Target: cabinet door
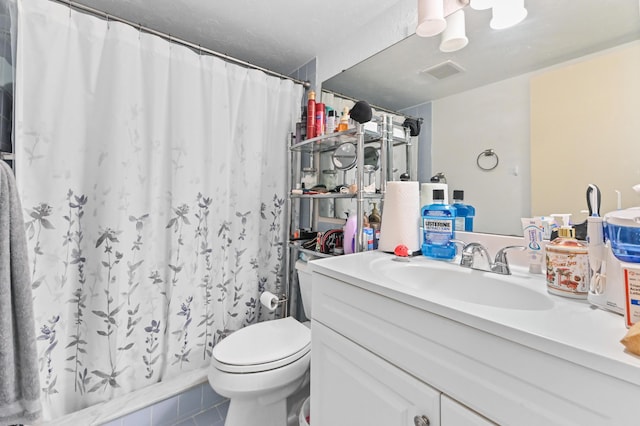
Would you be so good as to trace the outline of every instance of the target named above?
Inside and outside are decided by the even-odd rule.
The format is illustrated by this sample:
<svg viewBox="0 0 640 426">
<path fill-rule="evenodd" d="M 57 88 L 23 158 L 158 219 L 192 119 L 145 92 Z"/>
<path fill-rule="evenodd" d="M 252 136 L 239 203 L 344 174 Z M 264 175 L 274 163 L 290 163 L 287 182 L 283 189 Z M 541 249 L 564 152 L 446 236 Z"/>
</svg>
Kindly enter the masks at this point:
<svg viewBox="0 0 640 426">
<path fill-rule="evenodd" d="M 491 426 L 495 424 L 474 411 L 452 399 L 443 393 L 441 399 L 441 426 Z"/>
<path fill-rule="evenodd" d="M 314 320 L 312 325 L 311 400 L 311 421 L 314 426 L 352 426 L 356 425 L 379 426 L 411 426 L 425 424 L 432 426 L 440 426 L 440 393 L 434 389 L 379 357 Z"/>
</svg>

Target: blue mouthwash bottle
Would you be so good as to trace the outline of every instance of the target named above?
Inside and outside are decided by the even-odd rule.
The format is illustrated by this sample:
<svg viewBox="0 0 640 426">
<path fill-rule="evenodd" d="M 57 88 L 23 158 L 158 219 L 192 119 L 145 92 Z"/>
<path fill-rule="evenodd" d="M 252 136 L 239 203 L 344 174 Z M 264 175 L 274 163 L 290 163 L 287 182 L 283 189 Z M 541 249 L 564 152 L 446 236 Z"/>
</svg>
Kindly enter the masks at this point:
<svg viewBox="0 0 640 426">
<path fill-rule="evenodd" d="M 436 259 L 453 259 L 456 254 L 456 249 L 455 244 L 450 240 L 454 239 L 454 225 L 456 217 L 456 208 L 450 205 L 444 203 L 444 189 L 435 189 L 433 192 L 433 204 L 427 205 L 423 207 L 421 212 L 423 229 L 424 241 L 422 245 L 422 255 Z"/>
<path fill-rule="evenodd" d="M 473 206 L 463 203 L 464 197 L 464 191 L 460 190 L 453 190 L 453 199 L 454 203 L 452 205 L 456 208 L 456 212 L 455 231 L 462 231 L 473 232 L 473 221 L 475 214 L 475 209 Z"/>
</svg>

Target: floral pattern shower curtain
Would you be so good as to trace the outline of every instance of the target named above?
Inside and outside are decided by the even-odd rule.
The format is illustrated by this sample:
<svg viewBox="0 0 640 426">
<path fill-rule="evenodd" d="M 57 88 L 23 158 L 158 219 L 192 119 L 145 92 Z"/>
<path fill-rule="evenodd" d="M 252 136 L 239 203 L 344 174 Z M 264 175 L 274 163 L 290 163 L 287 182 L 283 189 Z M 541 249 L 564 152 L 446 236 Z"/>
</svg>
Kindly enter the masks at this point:
<svg viewBox="0 0 640 426">
<path fill-rule="evenodd" d="M 34 294 L 43 401 L 46 418 L 54 418 L 208 364 L 213 346 L 232 331 L 274 315 L 260 308 L 259 297 L 264 290 L 279 291 L 283 283 L 286 142 L 298 114 L 303 90 L 299 85 L 206 56 L 125 25 L 82 14 L 49 0 L 23 0 L 19 5 L 19 27 L 16 120 L 16 173 L 27 223 Z"/>
</svg>

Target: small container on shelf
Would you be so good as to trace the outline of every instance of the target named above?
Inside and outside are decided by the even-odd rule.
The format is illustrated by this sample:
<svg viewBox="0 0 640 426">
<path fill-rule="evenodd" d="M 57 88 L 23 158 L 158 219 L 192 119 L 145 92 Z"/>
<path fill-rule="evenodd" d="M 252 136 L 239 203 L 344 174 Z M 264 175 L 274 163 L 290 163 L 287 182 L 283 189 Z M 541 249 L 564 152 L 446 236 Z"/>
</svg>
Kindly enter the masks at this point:
<svg viewBox="0 0 640 426">
<path fill-rule="evenodd" d="M 318 184 L 317 177 L 317 170 L 312 167 L 306 167 L 302 169 L 301 183 L 304 185 L 304 189 L 310 189 Z"/>
<path fill-rule="evenodd" d="M 328 190 L 334 189 L 336 187 L 337 183 L 337 170 L 329 169 L 327 169 L 322 171 L 322 182 Z"/>
</svg>

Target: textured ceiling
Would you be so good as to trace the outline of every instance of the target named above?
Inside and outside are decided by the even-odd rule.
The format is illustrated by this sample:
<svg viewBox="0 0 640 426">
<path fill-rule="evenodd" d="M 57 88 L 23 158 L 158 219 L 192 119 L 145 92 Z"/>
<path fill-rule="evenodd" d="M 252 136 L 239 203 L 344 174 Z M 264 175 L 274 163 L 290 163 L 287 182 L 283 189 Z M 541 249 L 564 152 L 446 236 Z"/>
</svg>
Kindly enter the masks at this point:
<svg viewBox="0 0 640 426">
<path fill-rule="evenodd" d="M 497 31 L 489 29 L 490 11 L 477 11 L 466 7 L 468 46 L 459 52 L 445 54 L 438 51 L 439 36 L 428 38 L 411 36 L 378 54 L 342 72 L 323 83 L 323 87 L 394 110 L 401 109 L 547 66 L 622 43 L 640 38 L 640 16 L 638 0 L 525 0 L 529 15 L 525 21 L 513 28 Z M 78 0 L 77 2 L 229 55 L 253 64 L 287 75 L 328 49 L 357 49 L 362 47 L 349 43 L 349 35 L 373 21 L 379 22 L 391 8 L 410 2 L 416 4 L 415 0 L 294 0 Z M 452 60 L 464 68 L 465 72 L 439 81 L 420 72 L 445 60 Z M 415 16 L 407 21 L 415 28 Z"/>
<path fill-rule="evenodd" d="M 279 73 L 287 75 L 308 62 L 333 43 L 338 48 L 343 35 L 352 33 L 355 27 L 364 25 L 402 0 L 325 0 L 321 2 L 313 0 L 75 0 L 73 1 L 165 33 Z"/>
<path fill-rule="evenodd" d="M 396 110 L 416 105 L 536 70 L 640 38 L 640 21 L 639 2 L 635 0 L 526 0 L 528 15 L 523 22 L 512 28 L 496 31 L 489 27 L 491 12 L 466 8 L 468 46 L 460 51 L 446 54 L 439 51 L 440 36 L 424 38 L 413 35 L 384 51 L 323 82 L 323 88 L 346 94 L 358 99 L 366 99 L 373 104 Z M 421 72 L 449 59 L 462 67 L 465 71 L 440 81 Z"/>
</svg>

